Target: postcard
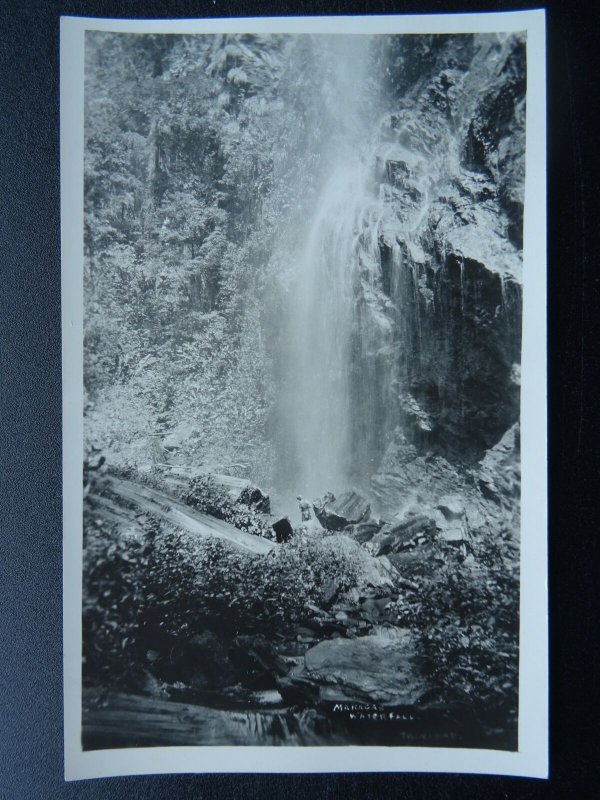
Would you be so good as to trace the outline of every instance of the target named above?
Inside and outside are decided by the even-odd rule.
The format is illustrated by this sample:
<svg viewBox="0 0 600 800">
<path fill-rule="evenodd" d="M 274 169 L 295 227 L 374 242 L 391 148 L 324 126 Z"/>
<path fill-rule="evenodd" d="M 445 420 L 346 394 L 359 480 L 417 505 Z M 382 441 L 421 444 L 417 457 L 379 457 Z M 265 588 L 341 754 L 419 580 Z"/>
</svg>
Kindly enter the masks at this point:
<svg viewBox="0 0 600 800">
<path fill-rule="evenodd" d="M 544 11 L 495 14 L 186 20 L 107 20 L 64 17 L 61 24 L 61 112 L 64 458 L 65 771 L 67 779 L 167 772 L 464 772 L 547 777 L 545 78 Z"/>
</svg>

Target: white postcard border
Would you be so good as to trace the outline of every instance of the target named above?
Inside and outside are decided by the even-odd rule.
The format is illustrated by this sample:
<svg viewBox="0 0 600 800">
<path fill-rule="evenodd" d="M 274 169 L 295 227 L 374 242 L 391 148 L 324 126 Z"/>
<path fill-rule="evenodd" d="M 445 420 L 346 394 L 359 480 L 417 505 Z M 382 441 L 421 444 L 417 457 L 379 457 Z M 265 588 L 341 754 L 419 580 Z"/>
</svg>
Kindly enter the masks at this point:
<svg viewBox="0 0 600 800">
<path fill-rule="evenodd" d="M 513 775 L 545 778 L 548 773 L 547 508 L 546 367 L 546 131 L 545 12 L 538 10 L 520 12 L 442 15 L 268 18 L 180 20 L 122 20 L 61 17 L 60 91 L 61 115 L 62 354 L 63 358 L 63 498 L 64 734 L 66 780 L 122 775 L 171 773 L 434 772 Z M 519 750 L 514 753 L 476 749 L 408 747 L 284 747 L 228 746 L 137 748 L 84 752 L 81 746 L 82 545 L 83 367 L 83 145 L 84 31 L 97 30 L 149 33 L 287 32 L 292 33 L 416 33 L 527 32 L 527 94 L 521 426 L 522 460 L 522 516 L 519 702 Z"/>
</svg>

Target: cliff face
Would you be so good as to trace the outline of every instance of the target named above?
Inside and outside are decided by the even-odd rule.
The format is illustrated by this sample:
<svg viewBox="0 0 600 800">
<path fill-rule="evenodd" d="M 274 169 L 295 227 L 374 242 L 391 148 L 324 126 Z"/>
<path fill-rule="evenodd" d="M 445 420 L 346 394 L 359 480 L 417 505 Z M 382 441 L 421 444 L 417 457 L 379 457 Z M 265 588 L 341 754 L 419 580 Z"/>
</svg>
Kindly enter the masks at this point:
<svg viewBox="0 0 600 800">
<path fill-rule="evenodd" d="M 356 484 L 366 489 L 400 431 L 419 458 L 431 454 L 455 465 L 476 464 L 518 419 L 525 105 L 525 42 L 520 35 L 347 37 L 233 36 L 128 39 L 100 33 L 89 42 L 86 102 L 86 437 L 104 448 L 113 463 L 147 463 L 177 457 L 183 463 L 247 464 L 254 480 L 307 496 Z M 184 420 L 190 433 L 174 447 L 170 437 Z"/>
<path fill-rule="evenodd" d="M 381 206 L 378 241 L 379 275 L 375 281 L 364 267 L 357 282 L 356 373 L 366 375 L 353 396 L 357 427 L 368 403 L 369 388 L 377 381 L 384 388 L 374 415 L 380 422 L 376 439 L 368 443 L 373 457 L 380 455 L 398 425 L 420 454 L 430 451 L 464 463 L 479 460 L 519 418 L 519 390 L 522 288 L 521 284 L 525 101 L 525 43 L 521 36 L 483 36 L 432 41 L 423 53 L 415 45 L 388 53 L 391 86 L 400 87 L 383 119 L 373 171 Z M 361 342 L 377 343 L 366 351 Z"/>
</svg>

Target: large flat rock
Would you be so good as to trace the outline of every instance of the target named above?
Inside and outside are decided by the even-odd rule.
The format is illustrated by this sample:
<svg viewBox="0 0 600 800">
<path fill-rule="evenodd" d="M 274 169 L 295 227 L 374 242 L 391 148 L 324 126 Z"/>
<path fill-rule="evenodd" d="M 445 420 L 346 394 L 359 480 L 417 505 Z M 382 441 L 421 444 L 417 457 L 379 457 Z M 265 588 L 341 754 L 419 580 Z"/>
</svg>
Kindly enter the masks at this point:
<svg viewBox="0 0 600 800">
<path fill-rule="evenodd" d="M 206 537 L 214 537 L 227 542 L 239 549 L 262 555 L 267 554 L 277 547 L 275 543 L 262 537 L 250 534 L 210 515 L 199 512 L 170 496 L 151 487 L 113 476 L 107 476 L 104 483 L 116 497 L 134 504 L 142 511 L 163 519 L 191 533 Z"/>
<path fill-rule="evenodd" d="M 370 506 L 364 498 L 354 491 L 350 491 L 344 493 L 334 500 L 320 507 L 314 504 L 315 514 L 323 526 L 329 530 L 336 531 L 342 530 L 348 526 L 357 524 L 366 519 L 370 512 Z"/>
<path fill-rule="evenodd" d="M 413 705 L 429 688 L 422 673 L 409 632 L 400 632 L 396 638 L 385 638 L 381 633 L 353 639 L 332 639 L 320 643 L 306 652 L 303 666 L 290 674 L 283 683 L 282 693 L 297 697 L 302 694 L 315 699 L 324 705 L 334 702 L 370 703 L 390 707 Z"/>
</svg>

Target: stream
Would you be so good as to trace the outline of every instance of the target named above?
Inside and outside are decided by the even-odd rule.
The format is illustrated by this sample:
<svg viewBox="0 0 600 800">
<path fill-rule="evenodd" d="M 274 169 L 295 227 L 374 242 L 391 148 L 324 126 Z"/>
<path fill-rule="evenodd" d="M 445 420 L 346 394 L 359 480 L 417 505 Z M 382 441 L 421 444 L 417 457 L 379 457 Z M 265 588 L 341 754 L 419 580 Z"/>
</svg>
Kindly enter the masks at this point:
<svg viewBox="0 0 600 800">
<path fill-rule="evenodd" d="M 491 729 L 485 730 L 473 713 L 449 708 L 379 708 L 371 704 L 337 703 L 327 711 L 283 705 L 275 699 L 276 692 L 272 692 L 269 705 L 234 708 L 222 708 L 122 692 L 112 692 L 96 688 L 84 689 L 82 743 L 85 750 L 96 750 L 118 747 L 146 747 L 208 745 L 283 746 L 330 746 L 353 745 L 390 746 L 434 746 L 455 747 L 482 746 L 482 736 L 488 747 L 493 747 L 497 737 Z"/>
</svg>

